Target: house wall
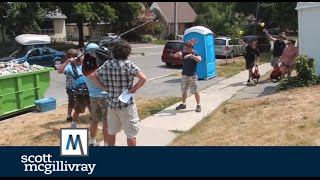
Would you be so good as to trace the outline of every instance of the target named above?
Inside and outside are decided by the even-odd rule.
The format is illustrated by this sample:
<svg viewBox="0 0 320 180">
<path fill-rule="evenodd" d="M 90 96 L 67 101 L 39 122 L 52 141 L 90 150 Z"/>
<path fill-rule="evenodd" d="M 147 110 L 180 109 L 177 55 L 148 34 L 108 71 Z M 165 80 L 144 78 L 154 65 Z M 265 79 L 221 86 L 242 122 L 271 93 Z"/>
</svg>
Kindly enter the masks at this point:
<svg viewBox="0 0 320 180">
<path fill-rule="evenodd" d="M 55 19 L 53 20 L 54 30 L 54 35 L 48 35 L 51 37 L 52 41 L 61 42 L 65 41 L 66 39 L 66 30 L 65 19 Z"/>
<path fill-rule="evenodd" d="M 298 12 L 298 29 L 299 42 L 298 46 L 299 48 L 299 54 L 305 54 L 315 59 L 315 64 L 317 75 L 320 75 L 320 53 L 319 48 L 320 36 L 317 35 L 320 31 L 320 24 L 315 21 L 314 22 L 314 17 L 320 17 L 320 7 L 318 6 L 319 7 L 314 7 L 299 9 Z"/>
<path fill-rule="evenodd" d="M 110 33 L 111 31 L 111 25 L 109 24 L 104 24 L 102 25 L 98 25 L 94 27 L 89 27 L 89 35 L 91 40 L 96 40 L 100 38 L 101 37 L 106 35 L 106 33 Z"/>
<path fill-rule="evenodd" d="M 178 35 L 183 35 L 185 30 L 186 30 L 186 24 L 184 23 L 178 23 Z M 170 23 L 170 25 L 167 25 L 167 28 L 168 34 L 173 33 L 173 35 L 175 31 L 174 27 L 174 23 Z"/>
<path fill-rule="evenodd" d="M 69 23 L 71 24 L 66 24 L 66 33 L 68 37 L 69 35 L 72 36 L 72 40 L 74 41 L 78 41 L 79 39 L 79 32 L 76 24 L 74 23 Z M 89 29 L 87 25 L 83 25 L 83 31 L 84 37 L 89 36 Z"/>
</svg>

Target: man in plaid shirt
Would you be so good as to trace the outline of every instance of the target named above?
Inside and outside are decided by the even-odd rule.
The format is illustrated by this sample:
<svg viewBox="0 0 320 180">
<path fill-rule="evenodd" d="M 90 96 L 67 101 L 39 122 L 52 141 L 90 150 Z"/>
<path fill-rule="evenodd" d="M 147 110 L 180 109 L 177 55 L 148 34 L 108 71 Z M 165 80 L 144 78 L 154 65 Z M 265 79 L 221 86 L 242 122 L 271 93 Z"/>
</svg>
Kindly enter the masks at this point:
<svg viewBox="0 0 320 180">
<path fill-rule="evenodd" d="M 108 146 L 115 146 L 116 134 L 123 128 L 125 133 L 127 137 L 127 142 L 128 146 L 136 146 L 136 137 L 139 131 L 138 123 L 139 119 L 136 106 L 133 97 L 126 103 L 121 102 L 118 98 L 124 90 L 128 89 L 130 93 L 135 93 L 138 89 L 142 87 L 146 81 L 146 77 L 136 65 L 132 62 L 128 60 L 128 58 L 131 52 L 131 47 L 129 43 L 125 41 L 121 41 L 116 43 L 112 49 L 112 52 L 114 59 L 107 61 L 98 69 L 97 69 L 95 74 L 91 75 L 93 81 L 97 84 L 100 83 L 96 81 L 99 81 L 106 86 L 107 92 L 109 96 L 109 103 L 107 119 L 109 139 Z M 134 77 L 138 77 L 139 81 L 134 85 Z"/>
</svg>

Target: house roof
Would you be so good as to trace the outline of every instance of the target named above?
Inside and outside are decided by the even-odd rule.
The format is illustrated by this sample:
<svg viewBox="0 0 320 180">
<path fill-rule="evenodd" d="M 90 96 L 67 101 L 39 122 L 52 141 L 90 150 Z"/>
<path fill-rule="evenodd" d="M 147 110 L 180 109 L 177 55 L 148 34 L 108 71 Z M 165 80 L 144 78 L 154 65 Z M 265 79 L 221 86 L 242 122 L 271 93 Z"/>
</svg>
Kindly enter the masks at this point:
<svg viewBox="0 0 320 180">
<path fill-rule="evenodd" d="M 320 7 L 320 3 L 318 2 L 298 2 L 297 5 L 296 10 L 298 10 L 308 8 L 316 7 Z"/>
<path fill-rule="evenodd" d="M 45 18 L 50 19 L 67 19 L 67 17 L 59 11 L 57 9 L 56 11 L 52 11 L 47 13 L 45 16 Z"/>
<path fill-rule="evenodd" d="M 188 2 L 176 2 L 177 4 L 177 19 L 178 23 L 191 23 L 195 22 L 197 15 L 193 9 Z M 155 2 L 151 5 L 150 10 L 154 9 L 158 9 L 160 12 L 164 17 L 168 24 L 169 23 L 174 23 L 174 2 Z"/>
</svg>

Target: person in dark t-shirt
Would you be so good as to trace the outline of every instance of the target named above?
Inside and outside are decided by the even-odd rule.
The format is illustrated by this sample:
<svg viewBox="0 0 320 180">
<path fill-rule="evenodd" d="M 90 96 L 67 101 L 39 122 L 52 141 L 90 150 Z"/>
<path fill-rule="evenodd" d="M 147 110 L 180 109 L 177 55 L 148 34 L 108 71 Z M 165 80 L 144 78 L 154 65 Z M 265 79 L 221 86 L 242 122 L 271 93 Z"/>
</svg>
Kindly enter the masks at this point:
<svg viewBox="0 0 320 180">
<path fill-rule="evenodd" d="M 183 66 L 181 84 L 182 98 L 182 102 L 177 108 L 176 106 L 176 110 L 185 109 L 186 109 L 187 90 L 190 88 L 190 90 L 191 94 L 195 94 L 195 98 L 197 103 L 196 110 L 196 112 L 201 112 L 200 99 L 200 97 L 198 89 L 198 79 L 196 71 L 197 67 L 197 63 L 201 61 L 202 59 L 200 55 L 195 51 L 193 49 L 193 44 L 196 43 L 196 40 L 190 40 L 184 44 L 185 50 L 185 52 L 178 52 L 172 55 L 175 57 L 182 58 L 183 60 Z"/>
<path fill-rule="evenodd" d="M 246 63 L 246 69 L 248 70 L 249 76 L 247 83 L 249 84 L 251 81 L 251 79 L 253 72 L 252 68 L 256 65 L 257 66 L 258 66 L 260 59 L 260 55 L 259 51 L 257 47 L 257 42 L 256 40 L 252 41 L 249 41 L 248 44 L 247 44 L 241 40 L 240 39 L 241 45 L 242 43 L 245 47 L 245 52 L 244 56 Z M 256 62 L 255 61 L 255 56 L 258 56 L 258 58 Z"/>
<path fill-rule="evenodd" d="M 263 28 L 263 33 L 264 31 L 269 41 L 273 41 L 274 42 L 273 53 L 272 51 L 271 65 L 274 69 L 278 67 L 278 62 L 280 58 L 281 57 L 283 52 L 286 47 L 284 40 L 286 40 L 286 38 L 285 33 L 280 33 L 277 38 L 272 37 L 265 28 L 264 30 Z"/>
</svg>

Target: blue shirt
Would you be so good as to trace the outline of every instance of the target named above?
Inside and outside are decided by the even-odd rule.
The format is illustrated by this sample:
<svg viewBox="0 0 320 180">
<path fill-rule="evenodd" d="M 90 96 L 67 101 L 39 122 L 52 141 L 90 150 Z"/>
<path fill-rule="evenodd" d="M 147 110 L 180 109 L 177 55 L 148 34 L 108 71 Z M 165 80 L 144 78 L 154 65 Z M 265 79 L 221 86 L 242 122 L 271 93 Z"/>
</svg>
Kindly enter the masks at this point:
<svg viewBox="0 0 320 180">
<path fill-rule="evenodd" d="M 82 66 L 80 65 L 76 65 L 76 69 L 78 73 L 79 77 L 79 78 L 75 80 L 75 76 L 73 72 L 71 64 L 69 63 L 66 67 L 64 73 L 64 74 L 72 76 L 71 78 L 72 80 L 72 85 L 73 89 L 77 89 L 77 86 L 83 84 L 85 84 L 85 82 L 82 71 Z"/>
<path fill-rule="evenodd" d="M 103 92 L 105 91 L 97 86 L 96 85 L 91 79 L 90 77 L 85 77 L 85 79 L 89 92 L 89 96 L 92 97 L 106 97 L 109 95 L 105 92 Z"/>
<path fill-rule="evenodd" d="M 184 55 L 185 56 L 189 53 L 184 52 L 182 53 L 183 61 L 183 66 L 182 75 L 192 76 L 196 75 L 197 64 L 198 62 L 194 60 L 194 59 L 190 57 L 186 59 L 184 59 Z M 192 54 L 196 56 L 200 56 L 199 55 L 197 52 L 193 51 Z"/>
</svg>

